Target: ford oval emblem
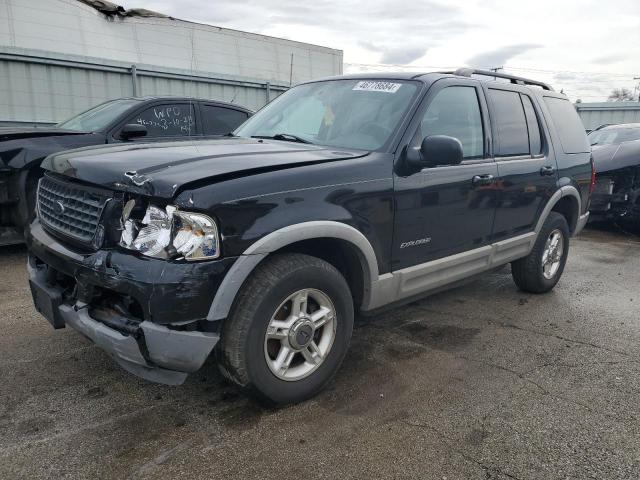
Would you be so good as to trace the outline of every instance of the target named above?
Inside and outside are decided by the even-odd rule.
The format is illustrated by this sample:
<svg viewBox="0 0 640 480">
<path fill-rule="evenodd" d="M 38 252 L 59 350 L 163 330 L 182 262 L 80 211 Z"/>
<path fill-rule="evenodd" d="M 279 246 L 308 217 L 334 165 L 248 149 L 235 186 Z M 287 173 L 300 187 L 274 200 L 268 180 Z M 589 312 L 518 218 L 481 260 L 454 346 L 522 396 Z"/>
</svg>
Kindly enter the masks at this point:
<svg viewBox="0 0 640 480">
<path fill-rule="evenodd" d="M 65 208 L 62 202 L 61 201 L 57 201 L 53 203 L 52 208 L 53 212 L 58 215 L 62 215 L 64 213 L 65 209 Z"/>
</svg>

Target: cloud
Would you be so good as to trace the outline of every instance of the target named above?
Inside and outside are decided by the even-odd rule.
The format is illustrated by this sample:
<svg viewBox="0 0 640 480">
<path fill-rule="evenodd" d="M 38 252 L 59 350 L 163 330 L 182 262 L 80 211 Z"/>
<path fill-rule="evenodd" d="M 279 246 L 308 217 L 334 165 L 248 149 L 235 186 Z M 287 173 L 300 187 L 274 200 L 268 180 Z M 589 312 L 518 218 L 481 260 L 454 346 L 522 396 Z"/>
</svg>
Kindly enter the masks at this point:
<svg viewBox="0 0 640 480">
<path fill-rule="evenodd" d="M 423 47 L 400 47 L 398 48 L 385 49 L 380 60 L 381 63 L 386 64 L 408 64 L 426 55 L 427 49 Z"/>
<path fill-rule="evenodd" d="M 615 53 L 613 54 L 609 54 L 600 56 L 593 59 L 592 63 L 599 65 L 608 65 L 624 61 L 630 58 L 629 55 L 620 53 Z"/>
<path fill-rule="evenodd" d="M 517 44 L 503 47 L 476 55 L 467 60 L 467 64 L 473 67 L 490 68 L 503 66 L 510 59 L 536 48 L 540 48 L 542 45 L 534 44 Z"/>
<path fill-rule="evenodd" d="M 636 0 L 617 0 L 616 9 L 606 2 L 591 0 L 560 2 L 553 0 L 539 0 L 535 2 L 506 2 L 502 0 L 462 0 L 455 2 L 440 0 L 421 0 L 403 4 L 386 0 L 314 0 L 310 2 L 294 0 L 111 0 L 128 8 L 143 7 L 187 20 L 315 44 L 344 50 L 345 72 L 392 70 L 424 70 L 447 69 L 467 63 L 476 67 L 500 67 L 511 61 L 521 69 L 514 69 L 513 73 L 538 78 L 563 88 L 574 97 L 579 96 L 586 100 L 605 99 L 608 92 L 615 87 L 635 88 L 638 64 L 633 52 L 640 51 L 640 2 Z M 608 72 L 610 76 L 582 75 L 553 77 L 561 72 L 591 71 Z M 616 35 L 609 33 L 615 28 Z M 535 29 L 525 27 L 535 25 Z"/>
</svg>

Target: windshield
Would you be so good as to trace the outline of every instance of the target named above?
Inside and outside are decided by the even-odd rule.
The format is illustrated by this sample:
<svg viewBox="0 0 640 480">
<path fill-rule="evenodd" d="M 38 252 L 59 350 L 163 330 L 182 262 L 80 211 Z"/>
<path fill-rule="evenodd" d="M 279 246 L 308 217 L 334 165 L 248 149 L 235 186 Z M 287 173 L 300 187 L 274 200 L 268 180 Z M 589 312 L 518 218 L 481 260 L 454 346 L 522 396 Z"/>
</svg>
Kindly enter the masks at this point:
<svg viewBox="0 0 640 480">
<path fill-rule="evenodd" d="M 601 145 L 618 144 L 629 141 L 640 140 L 640 127 L 620 127 L 618 128 L 608 128 L 591 132 L 588 136 L 589 141 L 591 145 Z"/>
<path fill-rule="evenodd" d="M 68 120 L 57 125 L 57 127 L 65 129 L 83 131 L 98 131 L 103 129 L 134 105 L 139 104 L 141 100 L 131 99 L 118 99 L 101 104 L 86 111 Z"/>
<path fill-rule="evenodd" d="M 335 147 L 371 150 L 379 149 L 385 144 L 399 124 L 417 90 L 416 82 L 369 80 L 334 80 L 301 85 L 287 91 L 248 120 L 234 132 L 237 136 L 252 137 L 275 137 L 279 140 L 299 141 Z"/>
</svg>

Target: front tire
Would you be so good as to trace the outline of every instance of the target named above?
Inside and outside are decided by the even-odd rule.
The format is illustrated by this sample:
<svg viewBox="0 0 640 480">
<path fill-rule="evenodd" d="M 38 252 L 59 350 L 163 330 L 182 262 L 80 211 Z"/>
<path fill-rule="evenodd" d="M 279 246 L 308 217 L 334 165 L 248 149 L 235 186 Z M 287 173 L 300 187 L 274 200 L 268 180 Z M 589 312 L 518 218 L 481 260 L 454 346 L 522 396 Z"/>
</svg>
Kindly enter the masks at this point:
<svg viewBox="0 0 640 480">
<path fill-rule="evenodd" d="M 231 315 L 223 327 L 220 366 L 225 376 L 269 403 L 279 405 L 299 402 L 308 399 L 321 391 L 337 372 L 347 351 L 353 327 L 354 308 L 350 290 L 343 276 L 330 264 L 315 257 L 299 254 L 281 254 L 266 259 L 249 278 L 239 293 Z"/>
<path fill-rule="evenodd" d="M 562 275 L 568 255 L 570 233 L 568 225 L 564 216 L 556 212 L 551 212 L 544 223 L 532 250 L 528 256 L 512 262 L 512 276 L 517 286 L 523 291 L 536 294 L 545 293 L 553 289 Z"/>
</svg>

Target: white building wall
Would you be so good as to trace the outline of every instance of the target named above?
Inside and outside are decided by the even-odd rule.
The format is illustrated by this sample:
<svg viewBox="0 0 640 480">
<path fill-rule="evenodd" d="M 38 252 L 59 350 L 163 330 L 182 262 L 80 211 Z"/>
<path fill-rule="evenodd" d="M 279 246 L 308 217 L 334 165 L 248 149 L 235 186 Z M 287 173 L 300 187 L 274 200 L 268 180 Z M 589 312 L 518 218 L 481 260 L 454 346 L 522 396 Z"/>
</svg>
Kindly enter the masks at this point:
<svg viewBox="0 0 640 480">
<path fill-rule="evenodd" d="M 259 108 L 267 101 L 267 87 L 272 98 L 293 84 L 342 73 L 342 51 L 298 42 L 168 18 L 154 17 L 108 16 L 77 0 L 0 0 L 0 122 L 57 122 L 106 99 L 132 95 L 131 64 L 138 68 L 137 95 L 175 94 L 199 96 L 238 103 L 253 109 Z"/>
</svg>

